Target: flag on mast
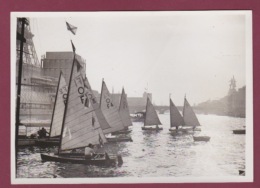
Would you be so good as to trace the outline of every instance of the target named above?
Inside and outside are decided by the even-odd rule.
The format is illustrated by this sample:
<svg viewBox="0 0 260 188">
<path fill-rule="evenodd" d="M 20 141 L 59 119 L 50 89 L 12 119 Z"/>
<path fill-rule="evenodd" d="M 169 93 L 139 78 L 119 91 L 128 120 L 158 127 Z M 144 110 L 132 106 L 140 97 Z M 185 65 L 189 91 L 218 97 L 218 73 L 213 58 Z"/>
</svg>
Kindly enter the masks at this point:
<svg viewBox="0 0 260 188">
<path fill-rule="evenodd" d="M 74 53 L 75 53 L 76 49 L 71 39 L 72 48 Z"/>
<path fill-rule="evenodd" d="M 72 25 L 67 22 L 66 21 L 67 29 L 73 33 L 75 36 L 77 29 L 78 28 Z"/>
</svg>

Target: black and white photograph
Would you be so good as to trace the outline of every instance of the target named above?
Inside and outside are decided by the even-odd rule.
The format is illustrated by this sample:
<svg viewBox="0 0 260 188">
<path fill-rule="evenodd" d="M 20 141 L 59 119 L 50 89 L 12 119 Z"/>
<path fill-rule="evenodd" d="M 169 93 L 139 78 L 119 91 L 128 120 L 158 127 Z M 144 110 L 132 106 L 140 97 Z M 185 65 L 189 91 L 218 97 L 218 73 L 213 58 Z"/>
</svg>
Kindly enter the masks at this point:
<svg viewBox="0 0 260 188">
<path fill-rule="evenodd" d="M 138 183 L 181 183 L 216 182 L 253 182 L 253 95 L 252 38 L 252 11 L 239 10 L 233 11 L 218 11 L 106 11 L 78 12 L 11 12 L 11 166 L 11 184 Z"/>
</svg>

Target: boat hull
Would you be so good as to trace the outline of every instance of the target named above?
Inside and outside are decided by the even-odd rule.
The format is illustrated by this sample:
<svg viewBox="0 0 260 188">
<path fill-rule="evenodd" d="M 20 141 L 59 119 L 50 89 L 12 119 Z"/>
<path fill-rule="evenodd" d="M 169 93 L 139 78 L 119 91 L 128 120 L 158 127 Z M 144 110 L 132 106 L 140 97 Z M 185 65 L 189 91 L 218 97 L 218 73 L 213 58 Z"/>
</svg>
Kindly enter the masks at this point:
<svg viewBox="0 0 260 188">
<path fill-rule="evenodd" d="M 163 130 L 163 128 L 161 127 L 158 128 L 154 127 L 142 127 L 142 130 L 146 130 L 157 131 Z"/>
<path fill-rule="evenodd" d="M 107 141 L 111 143 L 112 142 L 132 142 L 133 141 L 131 137 L 115 137 L 111 138 L 107 137 L 107 139 L 106 137 Z"/>
<path fill-rule="evenodd" d="M 180 129 L 169 129 L 170 133 L 170 134 L 174 135 L 183 134 L 182 130 Z"/>
<path fill-rule="evenodd" d="M 193 136 L 194 141 L 202 141 L 206 142 L 210 141 L 210 137 L 208 136 Z"/>
<path fill-rule="evenodd" d="M 57 140 L 36 140 L 35 143 L 36 146 L 43 147 L 58 146 L 59 146 L 60 142 Z"/>
<path fill-rule="evenodd" d="M 246 134 L 246 130 L 244 129 L 236 129 L 238 130 L 233 130 L 233 134 Z"/>
<path fill-rule="evenodd" d="M 195 127 L 186 127 L 184 128 L 185 127 L 181 128 L 181 129 L 183 133 L 195 132 L 199 131 L 197 132 L 201 131 L 201 128 L 197 127 L 193 128 Z"/>
<path fill-rule="evenodd" d="M 82 164 L 86 165 L 105 166 L 114 166 L 119 165 L 119 157 L 112 157 L 106 158 L 105 155 L 106 154 L 96 154 L 96 156 L 100 155 L 98 156 L 100 157 L 94 157 L 91 159 L 86 159 L 82 156 L 75 155 L 71 154 L 71 156 L 67 155 L 63 155 L 59 156 L 60 155 L 55 155 L 41 154 L 41 157 L 42 161 L 50 161 L 63 163 Z M 122 158 L 121 159 L 122 161 Z"/>
<path fill-rule="evenodd" d="M 121 130 L 123 131 L 119 131 L 111 133 L 113 135 L 125 134 L 129 134 L 129 133 L 133 131 L 131 130 Z"/>
<path fill-rule="evenodd" d="M 26 138 L 24 139 L 18 139 L 18 147 L 33 146 L 34 146 L 37 139 L 32 139 Z"/>
<path fill-rule="evenodd" d="M 195 127 L 194 131 L 201 131 L 201 128 L 197 127 Z"/>
</svg>

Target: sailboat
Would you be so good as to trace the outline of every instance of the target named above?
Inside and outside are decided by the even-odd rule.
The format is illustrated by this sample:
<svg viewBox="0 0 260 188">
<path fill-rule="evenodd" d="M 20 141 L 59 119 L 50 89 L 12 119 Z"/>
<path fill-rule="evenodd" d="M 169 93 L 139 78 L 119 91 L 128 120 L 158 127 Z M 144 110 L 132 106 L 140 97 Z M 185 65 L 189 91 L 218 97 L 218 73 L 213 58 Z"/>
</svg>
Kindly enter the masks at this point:
<svg viewBox="0 0 260 188">
<path fill-rule="evenodd" d="M 169 131 L 173 134 L 180 133 L 182 132 L 181 127 L 183 124 L 184 126 L 184 121 L 182 116 L 181 115 L 179 111 L 170 98 L 170 127 Z"/>
<path fill-rule="evenodd" d="M 125 121 L 125 123 L 128 127 L 129 123 L 128 120 L 124 120 L 122 120 L 126 118 L 121 118 L 124 116 L 120 116 L 120 114 L 116 106 L 115 106 L 109 91 L 104 80 L 103 79 L 102 84 L 100 100 L 100 108 L 104 115 L 108 123 L 111 128 L 107 129 L 103 129 L 104 134 L 107 134 L 115 132 L 124 130 L 125 129 L 124 122 Z M 112 136 L 112 135 L 106 137 L 109 142 L 115 142 L 128 141 L 132 141 L 131 137 L 129 136 Z M 122 111 L 121 114 L 122 115 L 123 115 Z"/>
<path fill-rule="evenodd" d="M 124 127 L 124 130 L 111 133 L 113 134 L 111 135 L 126 134 L 131 132 L 131 130 L 129 130 L 129 126 L 132 126 L 132 123 L 129 111 L 127 99 L 124 89 L 123 87 L 122 91 L 120 103 L 119 108 L 119 114 L 123 123 Z"/>
<path fill-rule="evenodd" d="M 156 111 L 155 111 L 154 107 L 149 98 L 150 97 L 147 97 L 146 112 L 146 114 L 144 122 L 144 127 L 143 125 L 142 130 L 154 130 L 159 131 L 157 130 L 162 130 L 163 128 L 158 126 L 158 125 L 162 125 L 162 123 L 160 121 Z M 156 127 L 151 126 L 153 125 L 156 125 Z"/>
<path fill-rule="evenodd" d="M 36 140 L 36 145 L 39 146 L 43 147 L 52 146 L 58 146 L 59 144 L 62 126 L 63 115 L 64 113 L 67 95 L 68 89 L 65 79 L 61 70 L 60 74 L 57 88 L 56 93 L 55 101 L 53 110 L 50 128 L 49 138 L 47 139 L 42 139 Z"/>
<path fill-rule="evenodd" d="M 244 129 L 235 129 L 237 130 L 233 130 L 233 134 L 246 134 L 246 130 Z"/>
<path fill-rule="evenodd" d="M 185 95 L 184 101 L 183 114 L 183 118 L 184 124 L 182 129 L 184 132 L 195 131 L 199 131 L 201 130 L 197 127 L 200 126 L 201 126 L 199 122 L 197 117 L 188 101 L 187 100 Z"/>
<path fill-rule="evenodd" d="M 182 130 L 186 132 L 193 131 L 195 130 L 197 126 L 200 126 L 200 124 L 197 117 L 189 103 L 186 98 L 186 96 L 185 95 L 184 102 L 183 115 L 184 125 L 182 129 Z M 195 136 L 193 135 L 194 142 L 195 141 L 209 141 L 210 139 L 210 137 L 208 136 Z M 186 127 L 188 128 L 185 128 Z"/>
<path fill-rule="evenodd" d="M 42 161 L 48 161 L 65 162 L 82 164 L 103 165 L 113 165 L 117 164 L 120 165 L 118 162 L 122 163 L 122 159 L 121 156 L 109 155 L 105 153 L 96 154 L 90 159 L 86 159 L 83 153 L 76 153 L 72 152 L 73 150 L 86 147 L 90 144 L 95 145 L 102 145 L 107 142 L 107 141 L 101 127 L 101 123 L 99 120 L 99 115 L 96 115 L 101 111 L 95 111 L 93 104 L 98 102 L 92 98 L 90 94 L 86 92 L 86 88 L 85 81 L 80 70 L 82 67 L 75 57 L 75 50 L 74 55 L 73 62 L 69 84 L 64 114 L 63 117 L 61 134 L 60 139 L 60 144 L 58 154 L 41 154 Z"/>
</svg>

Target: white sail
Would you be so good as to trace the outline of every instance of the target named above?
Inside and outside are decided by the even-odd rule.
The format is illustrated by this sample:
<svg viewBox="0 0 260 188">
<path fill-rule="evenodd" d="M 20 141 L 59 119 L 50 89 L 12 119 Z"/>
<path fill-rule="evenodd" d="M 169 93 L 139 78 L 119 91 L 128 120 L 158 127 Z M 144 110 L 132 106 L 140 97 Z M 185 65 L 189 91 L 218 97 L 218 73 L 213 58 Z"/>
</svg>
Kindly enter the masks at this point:
<svg viewBox="0 0 260 188">
<path fill-rule="evenodd" d="M 124 129 L 124 126 L 119 114 L 117 107 L 114 104 L 111 96 L 104 81 L 102 81 L 102 87 L 100 99 L 100 107 L 107 121 L 111 128 L 103 130 L 104 134 L 110 133 L 122 130 Z"/>
<path fill-rule="evenodd" d="M 183 117 L 181 115 L 179 111 L 170 98 L 170 117 L 171 127 L 177 127 L 181 125 L 184 125 Z"/>
<path fill-rule="evenodd" d="M 154 107 L 151 102 L 148 96 L 147 98 L 146 113 L 145 118 L 144 125 L 161 125 L 161 123 L 158 116 L 156 111 L 155 111 Z"/>
<path fill-rule="evenodd" d="M 99 104 L 97 99 L 93 92 L 89 83 L 87 77 L 85 77 L 84 82 L 85 90 L 85 94 L 90 101 L 92 106 L 94 109 L 100 125 L 102 130 L 105 130 L 111 128 L 108 123 L 106 119 L 103 114 L 103 113 L 100 108 L 100 104 Z"/>
<path fill-rule="evenodd" d="M 188 102 L 186 98 L 184 100 L 183 115 L 184 123 L 185 125 L 183 126 L 191 126 L 193 127 L 200 126 L 200 124 L 197 118 L 195 113 L 194 112 L 192 108 Z"/>
<path fill-rule="evenodd" d="M 50 137 L 53 137 L 61 135 L 61 133 L 63 118 L 66 101 L 68 89 L 65 79 L 62 73 L 62 71 L 60 74 L 58 86 L 56 94 L 55 102 L 52 119 L 51 124 L 50 133 Z"/>
<path fill-rule="evenodd" d="M 71 76 L 70 84 L 68 90 L 67 105 L 65 111 L 63 125 L 63 130 L 60 149 L 63 150 L 67 150 L 71 149 L 84 147 L 91 143 L 92 144 L 96 144 L 105 143 L 106 139 L 101 128 L 98 120 L 94 110 L 85 94 L 85 91 L 83 78 L 80 72 L 77 60 L 75 60 Z"/>
<path fill-rule="evenodd" d="M 130 116 L 128 105 L 127 99 L 124 89 L 122 89 L 121 99 L 120 102 L 119 109 L 119 113 L 123 123 L 124 127 L 127 127 L 132 125 L 132 122 Z"/>
</svg>

